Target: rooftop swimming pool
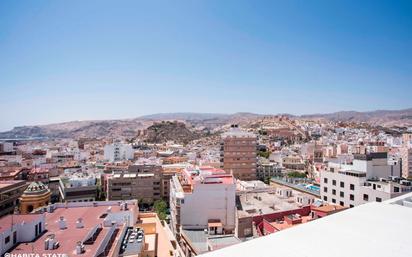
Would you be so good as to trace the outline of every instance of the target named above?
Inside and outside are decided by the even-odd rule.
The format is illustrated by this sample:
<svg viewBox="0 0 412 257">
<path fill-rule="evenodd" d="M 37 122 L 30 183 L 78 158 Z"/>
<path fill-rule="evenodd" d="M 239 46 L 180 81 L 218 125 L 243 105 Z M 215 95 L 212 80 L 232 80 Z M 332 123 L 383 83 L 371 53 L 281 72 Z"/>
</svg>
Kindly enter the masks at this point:
<svg viewBox="0 0 412 257">
<path fill-rule="evenodd" d="M 320 187 L 312 184 L 306 184 L 302 183 L 297 185 L 300 187 L 302 187 L 307 189 L 310 190 L 318 192 L 320 192 Z"/>
</svg>

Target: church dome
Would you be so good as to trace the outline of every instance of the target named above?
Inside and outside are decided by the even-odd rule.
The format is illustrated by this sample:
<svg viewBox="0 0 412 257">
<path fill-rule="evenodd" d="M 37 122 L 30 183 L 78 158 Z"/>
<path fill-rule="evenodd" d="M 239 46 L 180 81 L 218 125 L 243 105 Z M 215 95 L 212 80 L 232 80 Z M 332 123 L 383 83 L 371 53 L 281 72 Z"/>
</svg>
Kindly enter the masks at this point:
<svg viewBox="0 0 412 257">
<path fill-rule="evenodd" d="M 39 194 L 44 193 L 49 191 L 49 190 L 41 181 L 37 182 L 36 181 L 31 183 L 30 184 L 26 189 L 24 192 L 24 194 Z"/>
</svg>

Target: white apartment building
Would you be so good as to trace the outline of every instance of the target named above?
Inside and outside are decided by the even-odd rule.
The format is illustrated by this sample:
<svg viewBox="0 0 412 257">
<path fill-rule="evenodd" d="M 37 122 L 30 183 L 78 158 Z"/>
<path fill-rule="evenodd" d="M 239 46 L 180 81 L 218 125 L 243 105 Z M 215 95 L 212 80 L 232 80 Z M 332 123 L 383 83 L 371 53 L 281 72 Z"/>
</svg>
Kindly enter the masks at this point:
<svg viewBox="0 0 412 257">
<path fill-rule="evenodd" d="M 118 142 L 114 142 L 113 144 L 105 145 L 104 150 L 104 159 L 110 162 L 113 162 L 125 160 L 129 160 L 133 159 L 134 155 L 134 151 L 131 145 L 129 144 L 125 144 Z"/>
<path fill-rule="evenodd" d="M 394 163 L 388 164 L 387 153 L 370 153 L 368 154 L 358 154 L 354 156 L 353 164 L 344 164 L 330 163 L 327 171 L 321 172 L 321 186 L 320 191 L 322 200 L 335 204 L 347 207 L 352 207 L 369 202 L 381 202 L 408 192 L 412 191 L 411 182 L 401 178 L 401 171 L 399 163 Z"/>
<path fill-rule="evenodd" d="M 75 172 L 66 174 L 59 179 L 59 189 L 60 197 L 62 201 L 71 202 L 90 202 L 96 200 L 97 180 L 96 175 L 92 173 L 78 172 Z"/>
<path fill-rule="evenodd" d="M 8 215 L 0 219 L 0 255 L 2 256 L 6 253 L 12 248 L 19 243 L 24 242 L 30 242 L 37 238 L 45 229 L 46 222 L 45 221 L 45 214 L 15 215 Z"/>
<path fill-rule="evenodd" d="M 235 200 L 236 186 L 234 177 L 230 174 L 226 174 L 224 170 L 208 167 L 203 167 L 195 168 L 191 167 L 184 170 L 179 174 L 172 177 L 170 188 L 170 204 L 171 218 L 170 225 L 178 240 L 180 239 L 180 233 L 182 229 L 208 229 L 209 233 L 224 234 L 231 234 L 235 229 Z"/>
<path fill-rule="evenodd" d="M 0 142 L 0 153 L 8 153 L 13 152 L 13 143 L 7 142 Z"/>
</svg>

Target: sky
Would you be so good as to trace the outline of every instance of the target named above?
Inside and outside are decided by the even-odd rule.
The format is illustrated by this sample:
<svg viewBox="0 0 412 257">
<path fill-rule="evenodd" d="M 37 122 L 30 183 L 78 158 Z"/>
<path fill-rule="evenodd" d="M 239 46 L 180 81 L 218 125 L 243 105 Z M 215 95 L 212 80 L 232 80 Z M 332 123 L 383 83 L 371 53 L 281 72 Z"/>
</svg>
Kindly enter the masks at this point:
<svg viewBox="0 0 412 257">
<path fill-rule="evenodd" d="M 147 1 L 135 0 L 131 1 L 77 0 L 70 1 L 2 0 L 0 4 L 0 131 L 9 130 L 15 126 L 44 124 L 75 120 L 132 118 L 146 114 L 172 112 L 232 113 L 237 112 L 310 114 L 349 110 L 366 111 L 380 109 L 402 109 L 412 107 L 412 1 L 326 0 L 245 1 L 239 0 Z"/>
</svg>

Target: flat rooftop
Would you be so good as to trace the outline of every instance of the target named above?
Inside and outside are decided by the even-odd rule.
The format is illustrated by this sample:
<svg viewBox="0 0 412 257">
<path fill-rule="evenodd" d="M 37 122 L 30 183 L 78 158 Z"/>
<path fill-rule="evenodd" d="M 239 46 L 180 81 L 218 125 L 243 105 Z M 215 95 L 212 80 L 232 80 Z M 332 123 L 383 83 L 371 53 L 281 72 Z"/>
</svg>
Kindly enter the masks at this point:
<svg viewBox="0 0 412 257">
<path fill-rule="evenodd" d="M 198 254 L 203 253 L 208 251 L 207 243 L 207 239 L 208 235 L 203 229 L 182 229 L 182 233 L 184 237 L 188 239 L 193 248 L 197 251 Z"/>
<path fill-rule="evenodd" d="M 249 132 L 242 130 L 239 128 L 231 128 L 230 130 L 222 134 L 222 138 L 232 137 L 247 138 L 257 138 L 257 135 L 251 132 Z"/>
<path fill-rule="evenodd" d="M 285 229 L 290 228 L 294 226 L 304 224 L 308 222 L 313 220 L 311 216 L 301 216 L 301 222 L 296 224 L 290 224 L 285 221 L 279 222 L 270 222 L 271 225 L 278 231 L 284 230 Z"/>
<path fill-rule="evenodd" d="M 239 198 L 241 205 L 241 210 L 242 210 L 252 215 L 267 214 L 282 211 L 291 210 L 296 209 L 301 207 L 295 202 L 294 197 L 284 198 L 279 196 L 274 193 L 269 193 L 263 192 L 265 193 L 253 193 L 243 194 L 239 196 Z"/>
<path fill-rule="evenodd" d="M 393 256 L 400 257 L 411 257 L 412 238 L 410 234 L 412 230 L 412 209 L 405 202 L 412 198 L 412 192 L 403 196 L 382 203 L 375 202 L 362 205 L 328 216 L 266 236 L 201 255 L 205 257 L 247 257 L 251 256 L 270 257 L 276 256 L 287 257 L 303 256 L 308 257 L 345 257 L 349 256 L 356 257 L 370 256 L 379 257 Z"/>
<path fill-rule="evenodd" d="M 219 235 L 217 236 L 213 236 L 208 238 L 207 241 L 210 246 L 211 246 L 213 250 L 217 250 L 225 247 L 237 244 L 241 242 L 241 240 L 233 235 Z"/>
<path fill-rule="evenodd" d="M 43 214 L 27 214 L 23 215 L 23 214 L 16 215 L 12 214 L 13 215 L 8 215 L 1 218 L 0 219 L 0 233 L 2 233 L 7 230 L 9 230 L 13 223 L 14 224 L 18 224 L 23 222 L 28 223 L 30 223 L 40 218 Z"/>
<path fill-rule="evenodd" d="M 149 243 L 150 244 L 149 240 L 153 240 L 156 239 L 156 243 L 157 249 L 157 256 L 160 257 L 170 257 L 170 251 L 174 251 L 174 248 L 167 233 L 166 229 L 161 223 L 159 219 L 154 216 L 157 214 L 152 214 L 146 213 L 145 216 L 143 215 L 138 218 L 141 220 L 142 224 L 149 223 L 155 223 L 156 225 L 156 232 L 157 238 L 156 236 L 155 238 L 153 234 L 145 234 L 145 241 Z"/>
<path fill-rule="evenodd" d="M 0 189 L 3 189 L 8 187 L 14 185 L 24 182 L 25 185 L 26 181 L 22 180 L 8 180 L 6 181 L 0 181 Z"/>
<path fill-rule="evenodd" d="M 293 190 L 292 191 L 292 196 L 288 197 L 283 197 L 276 194 L 275 191 L 276 188 L 291 190 L 292 189 L 282 186 L 276 186 L 278 187 L 273 187 L 271 191 L 265 192 L 250 192 L 237 195 L 237 209 L 242 212 L 242 216 L 250 216 L 262 214 L 266 214 L 284 211 L 297 209 L 302 207 L 302 205 L 297 203 L 295 200 L 296 195 L 302 196 L 306 195 L 311 198 L 315 198 L 311 195 L 307 194 Z"/>
<path fill-rule="evenodd" d="M 63 253 L 68 254 L 68 256 L 76 255 L 75 252 L 77 242 L 85 240 L 91 231 L 97 226 L 101 225 L 101 230 L 98 234 L 93 244 L 85 244 L 85 251 L 81 256 L 93 256 L 98 249 L 99 245 L 103 240 L 109 231 L 110 227 L 103 226 L 103 222 L 106 214 L 109 207 L 111 207 L 111 213 L 117 213 L 121 212 L 120 206 L 116 204 L 111 205 L 93 206 L 82 207 L 56 208 L 52 213 L 45 212 L 46 219 L 46 232 L 44 233 L 33 242 L 27 243 L 21 243 L 10 253 L 17 254 L 31 253 L 34 248 L 35 253 L 44 254 Z M 50 250 L 44 250 L 44 243 L 48 235 L 53 234 L 60 245 L 58 249 Z M 66 221 L 66 229 L 60 229 L 59 222 L 61 215 Z M 82 218 L 84 228 L 76 228 L 76 222 L 78 218 Z M 128 201 L 129 210 L 134 206 Z"/>
</svg>

